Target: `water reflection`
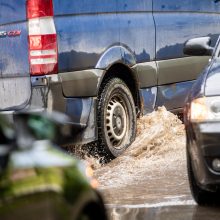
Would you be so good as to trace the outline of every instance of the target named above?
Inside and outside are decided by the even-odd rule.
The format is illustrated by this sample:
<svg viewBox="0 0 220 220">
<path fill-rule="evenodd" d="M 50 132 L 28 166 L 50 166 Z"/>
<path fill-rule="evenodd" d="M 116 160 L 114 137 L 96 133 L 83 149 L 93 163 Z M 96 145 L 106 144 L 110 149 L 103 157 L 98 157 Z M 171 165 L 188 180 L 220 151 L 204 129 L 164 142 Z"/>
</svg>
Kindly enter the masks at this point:
<svg viewBox="0 0 220 220">
<path fill-rule="evenodd" d="M 183 206 L 170 206 L 151 208 L 136 208 L 122 207 L 112 208 L 108 210 L 109 215 L 110 219 L 115 220 L 138 220 L 142 219 L 167 220 L 173 220 L 171 219 L 180 220 L 215 220 L 220 219 L 220 207 L 201 207 L 194 205 L 185 205 Z"/>
</svg>

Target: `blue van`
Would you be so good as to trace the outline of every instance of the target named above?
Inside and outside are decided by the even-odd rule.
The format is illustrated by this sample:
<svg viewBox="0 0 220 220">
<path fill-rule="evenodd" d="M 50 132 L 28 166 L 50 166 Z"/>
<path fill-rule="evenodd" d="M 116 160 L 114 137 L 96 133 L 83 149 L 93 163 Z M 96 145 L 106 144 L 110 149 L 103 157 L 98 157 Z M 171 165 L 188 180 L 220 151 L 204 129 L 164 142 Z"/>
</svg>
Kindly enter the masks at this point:
<svg viewBox="0 0 220 220">
<path fill-rule="evenodd" d="M 94 142 L 99 154 L 111 158 L 117 157 L 134 141 L 136 132 L 136 119 L 139 115 L 151 112 L 158 106 L 164 105 L 170 111 L 181 111 L 186 96 L 194 81 L 208 61 L 209 57 L 189 57 L 183 54 L 183 44 L 188 39 L 200 36 L 210 36 L 214 45 L 220 32 L 220 2 L 212 0 L 174 0 L 76 0 L 72 1 L 54 0 L 0 0 L 0 110 L 11 114 L 15 111 L 58 111 L 63 112 L 70 116 L 73 129 L 73 136 L 71 142 L 77 144 Z"/>
</svg>

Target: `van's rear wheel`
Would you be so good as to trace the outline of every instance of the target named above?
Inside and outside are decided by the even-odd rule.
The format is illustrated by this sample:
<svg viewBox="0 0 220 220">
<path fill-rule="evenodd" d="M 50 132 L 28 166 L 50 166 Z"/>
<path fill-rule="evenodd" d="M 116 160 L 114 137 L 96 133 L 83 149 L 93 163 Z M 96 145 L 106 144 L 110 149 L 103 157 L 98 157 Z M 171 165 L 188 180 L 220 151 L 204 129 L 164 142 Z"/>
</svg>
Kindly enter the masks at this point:
<svg viewBox="0 0 220 220">
<path fill-rule="evenodd" d="M 103 84 L 98 97 L 98 110 L 97 114 L 98 122 L 98 145 L 99 153 L 104 156 L 107 160 L 112 159 L 118 156 L 134 141 L 136 133 L 136 114 L 134 102 L 132 95 L 129 89 L 126 85 L 121 79 L 117 78 L 113 78 Z"/>
</svg>

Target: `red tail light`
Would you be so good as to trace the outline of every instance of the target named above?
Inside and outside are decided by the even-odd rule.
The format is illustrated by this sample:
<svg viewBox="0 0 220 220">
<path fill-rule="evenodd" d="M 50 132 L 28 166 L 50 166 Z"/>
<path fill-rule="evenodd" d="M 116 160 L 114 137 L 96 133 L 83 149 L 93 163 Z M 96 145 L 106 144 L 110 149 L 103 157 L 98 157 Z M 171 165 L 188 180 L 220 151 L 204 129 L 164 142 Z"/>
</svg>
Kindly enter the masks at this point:
<svg viewBox="0 0 220 220">
<path fill-rule="evenodd" d="M 52 0 L 27 0 L 27 14 L 29 30 L 29 55 L 30 69 L 31 75 L 40 75 L 53 74 L 58 72 L 57 49 L 57 38 L 56 33 L 53 16 L 53 7 Z"/>
<path fill-rule="evenodd" d="M 27 15 L 28 19 L 35 18 L 43 17 L 48 16 L 53 16 L 53 5 L 52 0 L 28 0 L 27 3 Z"/>
</svg>

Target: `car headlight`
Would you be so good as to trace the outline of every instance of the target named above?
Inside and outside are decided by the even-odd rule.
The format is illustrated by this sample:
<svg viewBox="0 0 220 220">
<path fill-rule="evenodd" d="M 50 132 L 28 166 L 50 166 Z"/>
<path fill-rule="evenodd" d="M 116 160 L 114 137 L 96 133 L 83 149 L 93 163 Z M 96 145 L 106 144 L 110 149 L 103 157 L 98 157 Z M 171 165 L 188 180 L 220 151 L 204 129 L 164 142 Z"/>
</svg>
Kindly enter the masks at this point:
<svg viewBox="0 0 220 220">
<path fill-rule="evenodd" d="M 190 118 L 192 122 L 199 122 L 213 120 L 220 120 L 220 96 L 216 96 L 214 97 L 204 97 L 196 99 L 191 102 L 190 113 Z"/>
</svg>

